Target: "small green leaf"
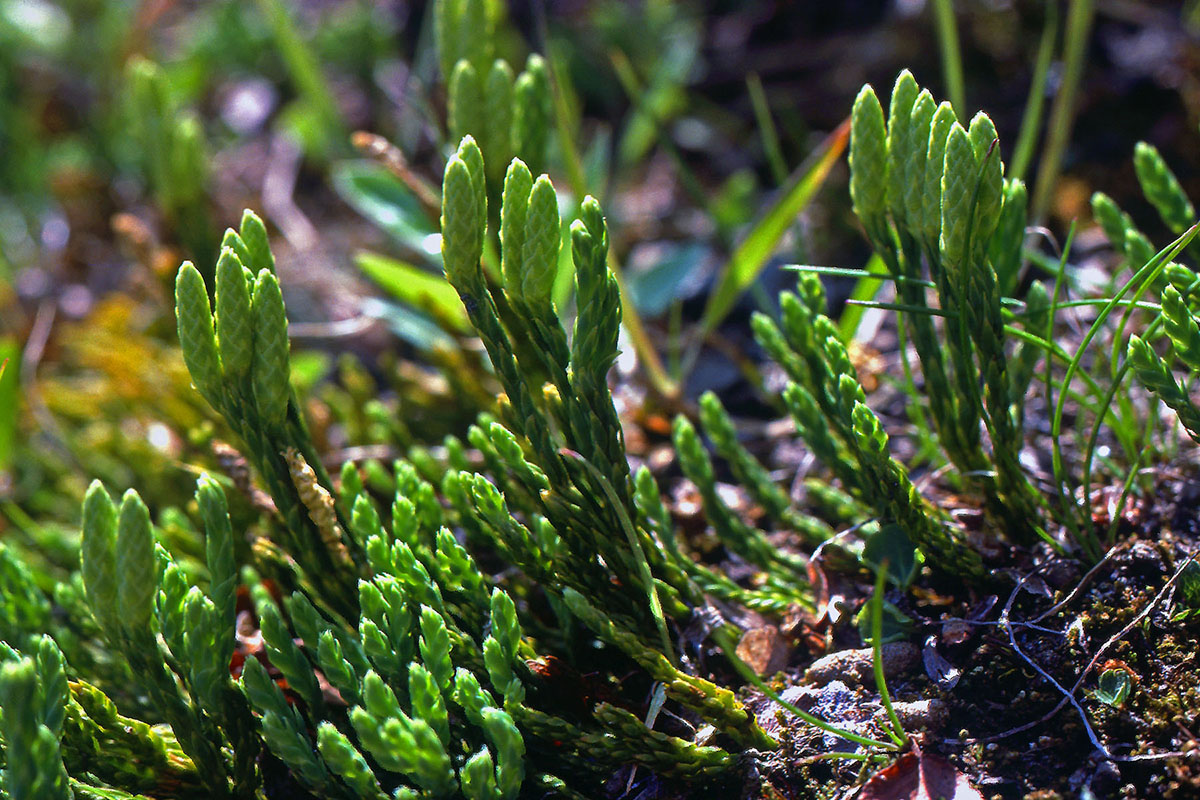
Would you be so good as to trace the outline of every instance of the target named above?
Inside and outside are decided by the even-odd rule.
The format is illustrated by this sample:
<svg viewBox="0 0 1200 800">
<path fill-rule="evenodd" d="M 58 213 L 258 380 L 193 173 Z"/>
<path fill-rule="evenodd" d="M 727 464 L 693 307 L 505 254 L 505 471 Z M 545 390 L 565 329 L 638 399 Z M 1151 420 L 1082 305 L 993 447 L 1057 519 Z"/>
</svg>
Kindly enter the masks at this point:
<svg viewBox="0 0 1200 800">
<path fill-rule="evenodd" d="M 888 523 L 878 527 L 877 531 L 866 536 L 866 541 L 862 553 L 862 560 L 876 569 L 886 561 L 888 566 L 888 579 L 898 588 L 905 589 L 914 577 L 919 563 L 917 558 L 918 552 L 902 527 L 893 523 Z"/>
<path fill-rule="evenodd" d="M 485 747 L 473 755 L 460 770 L 460 780 L 462 789 L 467 800 L 492 800 L 499 796 L 499 790 L 496 784 L 495 770 L 490 751 Z"/>
<path fill-rule="evenodd" d="M 1122 211 L 1115 201 L 1105 193 L 1097 191 L 1091 197 L 1092 216 L 1101 227 L 1113 248 L 1119 252 L 1123 252 L 1125 248 L 1125 231 L 1133 226 L 1133 220 Z"/>
<path fill-rule="evenodd" d="M 923 223 L 924 183 L 932 119 L 936 111 L 937 104 L 928 90 L 922 90 L 915 101 L 911 114 L 906 151 L 904 203 L 908 227 L 915 229 Z"/>
<path fill-rule="evenodd" d="M 441 219 L 443 264 L 448 281 L 462 293 L 473 288 L 482 281 L 480 261 L 486 224 L 486 196 L 482 205 L 471 167 L 463 156 L 472 150 L 478 157 L 478 148 L 468 136 L 456 155 L 448 162 L 444 175 Z"/>
<path fill-rule="evenodd" d="M 236 589 L 238 580 L 231 526 L 225 495 L 219 484 L 205 472 L 199 478 L 195 495 L 204 523 L 206 560 L 210 575 L 209 593 L 215 605 L 230 640 L 221 644 L 232 649 L 236 643 L 233 637 L 236 613 Z"/>
<path fill-rule="evenodd" d="M 524 247 L 526 239 L 530 195 L 533 187 L 533 177 L 527 166 L 520 159 L 514 159 L 509 166 L 503 185 L 500 234 L 503 278 L 505 285 L 514 296 L 519 296 L 524 268 Z"/>
<path fill-rule="evenodd" d="M 973 247 L 977 249 L 986 246 L 990 239 L 997 223 L 1003 199 L 1003 168 L 996 129 L 989 117 L 980 111 L 971 121 L 968 135 L 974 150 L 976 163 L 982 166 L 982 175 L 979 180 L 972 236 Z"/>
<path fill-rule="evenodd" d="M 399 244 L 415 252 L 423 253 L 428 256 L 436 256 L 438 244 L 436 224 L 429 217 L 412 191 L 385 167 L 375 162 L 363 161 L 345 161 L 334 165 L 332 179 L 336 192 L 359 213 L 390 236 Z"/>
<path fill-rule="evenodd" d="M 1135 170 L 1140 184 L 1147 199 L 1155 206 L 1163 220 L 1175 234 L 1180 234 L 1196 221 L 1196 212 L 1173 172 L 1155 147 L 1145 142 L 1140 142 L 1135 146 L 1134 160 Z"/>
<path fill-rule="evenodd" d="M 432 273 L 415 264 L 373 252 L 360 251 L 353 256 L 356 266 L 400 302 L 432 315 L 439 322 L 449 324 L 455 332 L 466 333 L 472 331 L 466 311 L 458 294 L 443 276 Z"/>
<path fill-rule="evenodd" d="M 254 336 L 253 371 L 253 394 L 260 419 L 270 426 L 282 426 L 286 418 L 291 389 L 290 385 L 289 344 L 286 311 L 278 280 L 273 272 L 263 269 L 258 275 L 253 296 Z"/>
<path fill-rule="evenodd" d="M 1183 569 L 1177 581 L 1176 612 L 1171 619 L 1180 621 L 1194 617 L 1200 613 L 1200 563 L 1191 560 Z"/>
<path fill-rule="evenodd" d="M 896 606 L 885 599 L 882 603 L 882 615 L 881 644 L 907 639 L 912 632 L 913 621 Z M 872 622 L 871 608 L 873 603 L 869 600 L 862 607 L 855 619 L 861 639 L 866 646 L 873 646 L 873 638 L 871 634 Z"/>
<path fill-rule="evenodd" d="M 887 144 L 889 167 L 887 175 L 887 205 L 898 224 L 905 220 L 905 193 L 907 189 L 909 144 L 912 125 L 912 111 L 920 90 L 911 72 L 906 69 L 899 74 L 891 95 L 887 128 Z"/>
<path fill-rule="evenodd" d="M 232 228 L 227 228 L 224 233 L 221 243 L 221 248 L 224 249 L 228 248 L 234 252 L 245 266 L 251 262 L 250 252 L 240 234 Z"/>
<path fill-rule="evenodd" d="M 159 587 L 159 563 L 155 553 L 155 542 L 148 509 L 135 491 L 129 489 L 123 497 L 119 513 L 116 546 L 116 572 L 119 582 L 117 590 L 118 608 L 122 628 L 131 631 L 147 628 L 153 611 L 155 595 Z"/>
<path fill-rule="evenodd" d="M 212 405 L 217 405 L 222 391 L 222 370 L 214 328 L 213 316 L 205 283 L 199 272 L 191 262 L 184 262 L 180 268 L 176 281 L 176 310 L 178 334 L 185 363 L 199 392 Z"/>
<path fill-rule="evenodd" d="M 974 150 L 966 130 L 955 122 L 951 127 L 946 141 L 941 196 L 941 252 L 943 261 L 947 267 L 957 267 L 963 262 L 971 214 L 972 200 L 978 176 L 977 163 Z"/>
<path fill-rule="evenodd" d="M 483 115 L 487 131 L 486 138 L 482 140 L 485 148 L 485 160 L 490 169 L 489 179 L 496 185 L 503 177 L 503 171 L 514 155 L 513 128 L 514 106 L 514 74 L 507 62 L 496 58 L 483 81 L 483 96 L 484 100 Z"/>
<path fill-rule="evenodd" d="M 96 479 L 90 486 L 85 496 L 82 514 L 81 566 L 86 593 L 93 615 L 108 636 L 116 635 L 119 616 L 118 609 L 115 555 L 118 523 L 116 506 L 102 483 Z"/>
<path fill-rule="evenodd" d="M 935 111 L 930 127 L 928 150 L 926 156 L 922 207 L 923 213 L 922 232 L 928 244 L 935 249 L 938 245 L 942 222 L 941 216 L 942 180 L 944 172 L 944 157 L 947 138 L 951 128 L 956 122 L 956 116 L 949 102 L 942 102 Z"/>
<path fill-rule="evenodd" d="M 547 67 L 543 57 L 532 53 L 527 60 L 525 69 L 517 79 L 514 91 L 513 143 L 517 155 L 535 171 L 540 170 L 545 161 L 547 144 L 551 127 L 552 105 L 552 95 Z"/>
<path fill-rule="evenodd" d="M 627 275 L 628 297 L 638 312 L 647 317 L 656 317 L 666 312 L 672 304 L 684 298 L 686 289 L 695 279 L 703 268 L 711 250 L 700 242 L 691 242 L 678 245 L 664 242 L 664 252 L 652 267 Z"/>
<path fill-rule="evenodd" d="M 381 798 L 386 797 L 366 760 L 345 735 L 327 721 L 322 721 L 317 728 L 317 747 L 326 764 L 358 793 L 360 798 Z"/>
<path fill-rule="evenodd" d="M 247 253 L 243 263 L 252 271 L 257 273 L 265 269 L 273 273 L 275 269 L 275 260 L 270 248 L 269 239 L 266 228 L 261 218 L 250 209 L 244 209 L 240 225 L 240 238 L 244 243 Z"/>
<path fill-rule="evenodd" d="M 1119 708 L 1127 701 L 1132 689 L 1132 682 L 1128 673 L 1123 669 L 1110 669 L 1102 672 L 1098 679 L 1097 688 L 1095 694 L 1096 699 L 1108 705 Z"/>
<path fill-rule="evenodd" d="M 508 286 L 509 291 L 516 289 L 516 296 L 533 308 L 541 308 L 548 304 L 558 264 L 558 256 L 561 243 L 561 227 L 555 190 L 547 175 L 542 175 L 534 183 L 530 194 L 521 259 L 520 287 Z"/>
<path fill-rule="evenodd" d="M 851 171 L 850 192 L 855 212 L 869 231 L 872 225 L 882 224 L 886 201 L 888 167 L 887 150 L 887 135 L 882 107 L 872 87 L 868 84 L 861 89 L 854 103 L 851 120 L 849 162 Z"/>
</svg>

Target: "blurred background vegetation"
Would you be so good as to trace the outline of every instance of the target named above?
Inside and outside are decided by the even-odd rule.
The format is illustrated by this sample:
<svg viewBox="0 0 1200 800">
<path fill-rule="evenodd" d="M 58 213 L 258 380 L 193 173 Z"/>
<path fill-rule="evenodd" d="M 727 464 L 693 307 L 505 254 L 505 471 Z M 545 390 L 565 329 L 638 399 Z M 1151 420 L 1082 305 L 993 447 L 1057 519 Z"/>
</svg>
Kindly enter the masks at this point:
<svg viewBox="0 0 1200 800">
<path fill-rule="evenodd" d="M 325 0 L 230 2 L 0 0 L 0 356 L 9 360 L 0 382 L 0 537 L 59 576 L 77 564 L 74 533 L 80 498 L 93 476 L 115 487 L 135 486 L 159 510 L 186 503 L 197 470 L 215 466 L 236 477 L 238 457 L 220 444 L 228 434 L 191 389 L 175 340 L 171 285 L 181 259 L 212 265 L 222 232 L 248 207 L 258 209 L 269 226 L 292 322 L 294 377 L 328 462 L 385 456 L 462 431 L 494 397 L 494 387 L 456 296 L 440 279 L 436 191 L 451 143 L 429 9 L 420 3 Z M 715 389 L 736 415 L 771 417 L 746 319 L 790 280 L 784 262 L 862 267 L 870 254 L 849 208 L 838 130 L 863 82 L 885 89 L 905 66 L 936 93 L 989 111 L 1005 142 L 1016 141 L 1030 104 L 1043 104 L 1032 152 L 1045 152 L 1051 127 L 1069 126 L 1060 170 L 1026 178 L 1043 196 L 1049 237 L 1062 237 L 1073 219 L 1082 222 L 1073 255 L 1082 268 L 1102 257 L 1102 238 L 1087 227 L 1089 195 L 1099 188 L 1112 195 L 1156 242 L 1167 234 L 1139 191 L 1130 156 L 1138 138 L 1156 144 L 1192 196 L 1200 195 L 1200 2 L 1024 2 L 1020 0 L 789 2 L 551 1 L 494 5 L 503 58 L 520 66 L 531 51 L 545 55 L 553 84 L 554 128 L 546 167 L 571 205 L 587 191 L 602 199 L 635 324 L 619 369 L 632 453 L 650 458 L 668 431 L 662 411 L 689 407 L 702 390 Z M 1072 116 L 1051 115 L 1075 23 L 1082 69 Z M 961 56 L 961 83 L 944 60 L 954 37 Z"/>
</svg>

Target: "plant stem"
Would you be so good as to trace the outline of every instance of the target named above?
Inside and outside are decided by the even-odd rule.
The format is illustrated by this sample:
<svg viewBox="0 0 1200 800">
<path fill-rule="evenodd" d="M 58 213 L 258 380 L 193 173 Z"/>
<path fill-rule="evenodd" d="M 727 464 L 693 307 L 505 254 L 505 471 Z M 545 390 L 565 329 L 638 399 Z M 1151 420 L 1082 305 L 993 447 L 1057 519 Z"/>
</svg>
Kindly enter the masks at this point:
<svg viewBox="0 0 1200 800">
<path fill-rule="evenodd" d="M 297 90 L 317 113 L 326 130 L 322 131 L 331 138 L 324 143 L 337 153 L 345 150 L 348 144 L 343 120 L 333 91 L 323 74 L 314 52 L 305 45 L 297 30 L 286 5 L 278 0 L 258 0 L 258 5 L 270 28 L 281 58 Z"/>
<path fill-rule="evenodd" d="M 610 481 L 592 464 L 578 454 L 564 449 L 559 452 L 565 456 L 575 458 L 598 482 L 609 503 L 620 521 L 648 597 L 651 612 L 658 630 L 663 655 L 675 666 L 676 661 L 665 619 L 652 572 L 646 559 L 645 552 L 625 506 L 618 497 Z"/>
<path fill-rule="evenodd" d="M 884 750 L 896 750 L 897 746 L 892 743 L 873 739 L 856 734 L 819 718 L 785 700 L 759 677 L 750 666 L 737 656 L 733 648 L 722 645 L 722 649 L 730 662 L 744 679 L 781 707 L 812 726 L 865 747 L 876 748 Z"/>
<path fill-rule="evenodd" d="M 679 397 L 680 387 L 669 376 L 655 347 L 647 334 L 641 318 L 634 305 L 621 270 L 611 247 L 608 253 L 608 265 L 617 283 L 621 299 L 622 323 L 633 347 L 646 371 L 650 383 L 655 392 L 666 400 L 673 401 Z M 588 192 L 582 161 L 575 143 L 577 139 L 562 81 L 559 80 L 561 63 L 547 37 L 543 36 L 546 45 L 547 59 L 553 92 L 556 126 L 568 173 L 568 181 L 577 198 L 583 198 Z"/>
<path fill-rule="evenodd" d="M 879 565 L 873 594 L 871 600 L 872 656 L 873 669 L 877 688 L 890 723 L 887 733 L 898 746 L 902 747 L 907 743 L 908 737 L 894 709 L 886 683 L 882 659 L 882 622 L 883 594 L 889 567 L 886 557 Z"/>
<path fill-rule="evenodd" d="M 674 401 L 679 398 L 681 386 L 669 376 L 655 347 L 648 335 L 641 319 L 634 306 L 622 272 L 610 247 L 608 255 L 609 267 L 616 281 L 621 298 L 622 316 L 622 324 L 646 372 L 651 385 L 655 391 L 665 400 Z"/>
<path fill-rule="evenodd" d="M 1063 387 L 1068 386 L 1078 370 L 1084 353 L 1107 319 L 1126 294 L 1137 286 L 1136 297 L 1157 278 L 1168 262 L 1178 254 L 1195 236 L 1200 225 L 1191 228 L 1137 271 L 1098 314 L 1096 319 L 1080 343 L 1077 353 L 1068 366 L 1063 379 Z M 1064 501 L 1070 503 L 1074 513 L 1087 514 L 1087 497 L 1083 498 L 1084 506 L 1081 510 L 1076 500 L 1066 491 L 1067 487 L 1062 480 L 1062 455 L 1060 437 L 1067 393 L 1063 392 L 1054 405 L 1051 429 L 1054 471 Z"/>
</svg>

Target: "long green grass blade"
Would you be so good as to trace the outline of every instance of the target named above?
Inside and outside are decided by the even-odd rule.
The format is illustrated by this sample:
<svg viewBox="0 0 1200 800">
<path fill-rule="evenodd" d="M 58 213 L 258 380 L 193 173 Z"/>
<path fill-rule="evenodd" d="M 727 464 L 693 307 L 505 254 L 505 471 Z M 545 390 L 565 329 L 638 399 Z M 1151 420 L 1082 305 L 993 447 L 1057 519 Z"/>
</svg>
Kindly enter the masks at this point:
<svg viewBox="0 0 1200 800">
<path fill-rule="evenodd" d="M 854 268 L 830 267 L 794 264 L 784 266 L 783 269 L 789 269 L 799 272 L 859 279 L 864 278 L 872 278 L 887 282 L 914 284 L 926 288 L 937 288 L 933 281 L 901 275 L 895 275 L 889 272 Z M 872 259 L 871 264 L 875 263 Z"/>
<path fill-rule="evenodd" d="M 863 274 L 859 277 L 851 291 L 848 302 L 838 321 L 839 331 L 844 341 L 851 341 L 856 335 L 866 309 L 862 304 L 873 299 L 882 285 L 886 275 L 890 280 L 891 276 L 879 271 L 885 268 L 882 258 L 878 254 L 874 254 L 868 263 Z"/>
<path fill-rule="evenodd" d="M 1036 224 L 1047 212 L 1073 126 L 1076 98 L 1084 67 L 1090 30 L 1095 10 L 1094 0 L 1072 0 L 1068 13 L 1063 59 L 1063 76 L 1053 104 L 1048 124 L 1048 139 L 1038 170 L 1031 208 L 1030 219 Z"/>
<path fill-rule="evenodd" d="M 1040 129 L 1050 65 L 1058 32 L 1058 7 L 1056 3 L 1045 3 L 1046 16 L 1022 121 L 1021 127 L 1015 147 L 1012 161 L 1007 170 L 1007 177 L 1014 180 L 1023 178 L 1031 160 Z"/>
<path fill-rule="evenodd" d="M 314 50 L 306 45 L 296 28 L 289 5 L 276 0 L 257 0 L 257 4 L 269 26 L 280 56 L 297 90 L 320 122 L 324 138 L 321 143 L 324 147 L 334 151 L 347 149 L 349 144 L 347 131 L 332 88 L 322 72 Z"/>
<path fill-rule="evenodd" d="M 771 115 L 769 104 L 760 78 L 757 73 L 751 73 L 746 80 L 748 91 L 766 158 L 774 179 L 778 183 L 783 183 L 787 177 L 786 163 L 782 154 L 778 132 Z"/>
<path fill-rule="evenodd" d="M 932 7 L 942 62 L 943 74 L 951 104 L 960 118 L 966 119 L 965 89 L 961 51 L 952 0 L 934 0 Z"/>
<path fill-rule="evenodd" d="M 1140 295 L 1154 280 L 1171 260 L 1195 237 L 1200 224 L 1192 227 L 1138 270 L 1134 275 L 1099 312 L 1094 322 L 1081 341 L 1074 357 L 1068 366 L 1062 382 L 1064 386 L 1069 386 L 1072 379 L 1079 370 L 1082 359 L 1092 341 L 1125 295 L 1136 288 L 1136 295 Z M 1068 492 L 1063 473 L 1062 454 L 1060 436 L 1067 397 L 1063 392 L 1054 405 L 1051 429 L 1053 452 L 1054 472 L 1064 500 L 1073 506 L 1071 516 L 1079 512 L 1078 505 L 1073 495 Z"/>
<path fill-rule="evenodd" d="M 714 331 L 731 309 L 739 296 L 750 286 L 759 275 L 790 225 L 816 194 L 846 146 L 849 132 L 848 118 L 823 141 L 817 149 L 795 172 L 781 195 L 756 224 L 735 251 L 724 269 L 715 291 L 711 295 L 702 319 L 701 329 L 704 336 Z"/>
<path fill-rule="evenodd" d="M 908 737 L 895 711 L 886 682 L 882 656 L 882 624 L 883 594 L 888 573 L 888 562 L 886 557 L 879 566 L 872 597 L 870 601 L 872 646 L 872 665 L 877 688 L 889 722 L 887 733 L 897 746 L 903 747 L 908 742 Z"/>
</svg>

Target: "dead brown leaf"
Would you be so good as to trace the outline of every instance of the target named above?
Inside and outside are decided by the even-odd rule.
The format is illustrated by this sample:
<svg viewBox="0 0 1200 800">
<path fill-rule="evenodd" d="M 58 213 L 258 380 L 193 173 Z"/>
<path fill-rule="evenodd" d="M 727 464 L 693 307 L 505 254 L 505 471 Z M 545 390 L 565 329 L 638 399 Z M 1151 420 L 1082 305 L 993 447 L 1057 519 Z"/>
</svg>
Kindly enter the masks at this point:
<svg viewBox="0 0 1200 800">
<path fill-rule="evenodd" d="M 788 659 L 789 649 L 788 643 L 780 633 L 779 629 L 771 624 L 745 631 L 736 648 L 736 654 L 760 676 L 772 675 L 785 667 Z"/>
<path fill-rule="evenodd" d="M 945 759 L 935 755 L 927 754 L 914 747 L 913 751 L 905 754 L 869 779 L 858 794 L 858 800 L 983 800 L 983 796 L 969 782 L 966 776 Z"/>
</svg>

